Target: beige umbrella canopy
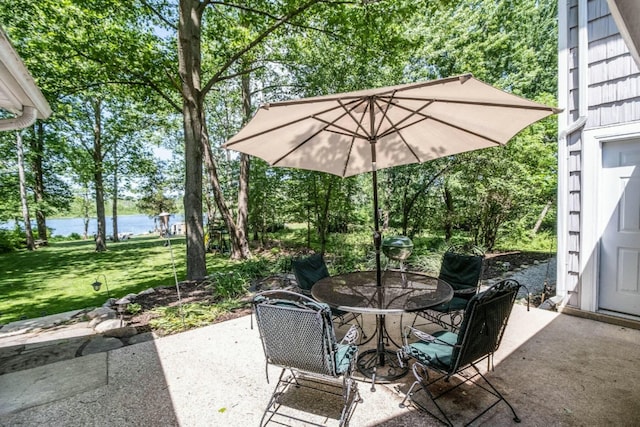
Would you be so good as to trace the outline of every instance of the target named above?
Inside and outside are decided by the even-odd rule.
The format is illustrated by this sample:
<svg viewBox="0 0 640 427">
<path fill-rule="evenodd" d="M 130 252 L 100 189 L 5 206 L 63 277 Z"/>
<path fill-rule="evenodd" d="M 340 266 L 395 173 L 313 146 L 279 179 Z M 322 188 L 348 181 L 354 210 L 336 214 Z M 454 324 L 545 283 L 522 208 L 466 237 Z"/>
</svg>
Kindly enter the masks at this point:
<svg viewBox="0 0 640 427">
<path fill-rule="evenodd" d="M 437 80 L 273 103 L 262 105 L 254 117 L 240 132 L 225 143 L 224 147 L 262 158 L 273 166 L 288 167 L 326 172 L 343 177 L 373 171 L 376 260 L 379 272 L 380 233 L 379 229 L 376 170 L 404 164 L 419 163 L 454 154 L 506 144 L 517 133 L 531 124 L 560 110 L 528 100 L 495 88 L 469 74 Z"/>
<path fill-rule="evenodd" d="M 412 163 L 419 163 L 462 152 L 506 144 L 515 134 L 532 123 L 559 110 L 505 92 L 480 81 L 469 75 L 438 80 L 267 104 L 261 106 L 254 118 L 236 135 L 227 142 L 224 147 L 262 158 L 271 165 L 321 171 L 344 177 L 372 171 L 374 152 L 377 169 Z"/>
</svg>

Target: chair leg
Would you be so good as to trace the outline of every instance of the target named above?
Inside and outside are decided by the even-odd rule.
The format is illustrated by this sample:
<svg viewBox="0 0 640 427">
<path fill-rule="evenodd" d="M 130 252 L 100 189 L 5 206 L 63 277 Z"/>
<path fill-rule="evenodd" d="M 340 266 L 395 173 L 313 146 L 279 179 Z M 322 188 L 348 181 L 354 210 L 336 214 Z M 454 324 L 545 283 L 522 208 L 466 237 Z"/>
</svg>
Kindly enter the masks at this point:
<svg viewBox="0 0 640 427">
<path fill-rule="evenodd" d="M 359 393 L 357 385 L 354 380 L 350 377 L 343 377 L 343 394 L 344 404 L 339 423 L 339 427 L 347 426 L 356 406 L 363 401 Z"/>
<path fill-rule="evenodd" d="M 464 425 L 470 425 L 481 417 L 491 409 L 502 401 L 508 406 L 512 413 L 514 422 L 520 423 L 521 421 L 512 405 L 480 371 L 473 363 L 471 367 L 475 370 L 475 374 L 465 380 L 465 381 L 439 393 L 436 397 L 428 387 L 443 379 L 448 382 L 449 376 L 440 376 L 434 379 L 429 380 L 427 369 L 424 365 L 415 362 L 413 371 L 416 380 L 412 385 L 402 401 L 399 405 L 402 408 L 406 407 L 406 400 L 409 399 L 415 406 L 434 417 L 445 424 L 452 426 L 453 424 L 444 410 L 438 403 L 438 399 L 463 384 L 478 376 L 487 384 L 489 388 L 485 387 L 477 382 L 472 383 L 486 392 L 491 394 L 498 399 Z M 416 400 L 414 396 L 422 390 L 425 392 L 430 401 L 435 405 L 442 418 L 433 412 L 423 404 Z"/>
<path fill-rule="evenodd" d="M 282 385 L 282 378 L 285 373 L 286 369 L 282 369 L 276 385 L 273 392 L 271 396 L 268 404 L 264 412 L 259 425 L 262 427 L 267 425 L 276 414 L 280 406 L 279 399 L 289 384 L 288 382 L 283 388 Z"/>
<path fill-rule="evenodd" d="M 471 365 L 476 371 L 476 372 L 493 391 L 494 396 L 498 397 L 498 400 L 475 418 L 471 421 L 474 421 L 485 413 L 494 406 L 498 404 L 500 401 L 504 401 L 504 403 L 508 406 L 511 411 L 513 415 L 513 419 L 516 423 L 520 423 L 521 421 L 512 405 L 510 403 L 493 385 L 478 369 L 475 365 Z M 486 391 L 490 392 L 489 390 Z"/>
<path fill-rule="evenodd" d="M 419 385 L 419 381 L 414 381 L 401 403 L 399 405 L 400 408 L 406 408 L 406 406 L 405 402 L 412 396 L 414 392 L 414 388 L 418 385 Z"/>
<path fill-rule="evenodd" d="M 400 408 L 406 408 L 406 400 L 408 399 L 419 409 L 427 413 L 446 425 L 449 426 L 453 426 L 453 423 L 451 422 L 446 414 L 437 402 L 437 398 L 435 398 L 428 388 L 428 384 L 423 384 L 421 381 L 417 380 L 412 385 L 402 401 L 399 405 Z M 425 406 L 413 398 L 415 394 L 420 392 L 422 389 L 428 396 L 430 401 L 434 404 L 443 418 L 439 417 Z"/>
</svg>

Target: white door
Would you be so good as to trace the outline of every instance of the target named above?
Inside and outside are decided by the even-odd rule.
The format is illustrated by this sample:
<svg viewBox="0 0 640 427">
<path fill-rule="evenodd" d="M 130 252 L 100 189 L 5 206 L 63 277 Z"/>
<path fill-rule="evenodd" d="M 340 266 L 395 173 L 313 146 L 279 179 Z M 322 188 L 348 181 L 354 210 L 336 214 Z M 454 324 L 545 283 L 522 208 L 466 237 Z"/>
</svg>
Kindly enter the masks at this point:
<svg viewBox="0 0 640 427">
<path fill-rule="evenodd" d="M 598 206 L 598 216 L 602 232 L 600 248 L 600 268 L 598 305 L 599 309 L 640 316 L 640 140 L 629 141 L 609 142 L 603 144 Z"/>
</svg>

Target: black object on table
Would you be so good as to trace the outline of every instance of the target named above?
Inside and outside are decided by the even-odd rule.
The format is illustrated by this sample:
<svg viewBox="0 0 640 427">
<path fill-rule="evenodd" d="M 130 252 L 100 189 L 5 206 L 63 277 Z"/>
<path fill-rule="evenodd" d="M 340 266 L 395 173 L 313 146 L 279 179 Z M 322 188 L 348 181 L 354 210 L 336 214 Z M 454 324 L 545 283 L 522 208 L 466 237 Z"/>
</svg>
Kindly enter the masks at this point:
<svg viewBox="0 0 640 427">
<path fill-rule="evenodd" d="M 402 377 L 408 372 L 408 368 L 400 366 L 395 352 L 384 349 L 384 343 L 388 336 L 385 324 L 385 315 L 407 313 L 424 310 L 448 301 L 453 297 L 453 288 L 443 280 L 422 274 L 389 270 L 381 272 L 381 286 L 377 285 L 377 271 L 354 272 L 328 277 L 320 280 L 312 287 L 312 295 L 316 300 L 326 303 L 333 308 L 350 312 L 376 315 L 376 333 L 377 343 L 376 348 L 361 352 L 356 365 L 363 375 L 372 378 L 374 385 L 376 380 L 391 381 Z"/>
</svg>

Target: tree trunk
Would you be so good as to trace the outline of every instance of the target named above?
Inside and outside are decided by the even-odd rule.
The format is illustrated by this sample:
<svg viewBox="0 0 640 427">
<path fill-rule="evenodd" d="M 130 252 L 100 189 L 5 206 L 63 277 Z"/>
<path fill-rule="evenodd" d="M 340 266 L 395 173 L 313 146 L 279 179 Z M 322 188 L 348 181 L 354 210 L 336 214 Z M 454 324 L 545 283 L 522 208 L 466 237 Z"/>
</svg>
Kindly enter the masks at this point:
<svg viewBox="0 0 640 427">
<path fill-rule="evenodd" d="M 240 244 L 240 247 L 234 249 L 244 258 L 250 256 L 250 251 L 247 237 L 248 235 L 248 220 L 249 198 L 250 158 L 247 154 L 241 153 L 240 158 L 239 190 L 238 194 L 237 235 L 236 241 Z M 250 118 L 252 113 L 250 86 L 250 78 L 248 74 L 243 74 L 242 80 L 243 114 L 246 123 Z"/>
<path fill-rule="evenodd" d="M 217 207 L 228 231 L 231 245 L 231 259 L 245 259 L 251 256 L 245 234 L 239 232 L 238 228 L 226 203 L 224 197 L 217 172 L 217 166 L 210 146 L 207 142 L 203 147 L 204 151 L 204 159 L 207 169 L 208 176 L 214 195 Z M 243 245 L 240 238 L 243 234 L 245 243 Z"/>
<path fill-rule="evenodd" d="M 36 131 L 31 143 L 32 167 L 32 172 L 34 176 L 34 197 L 36 205 L 36 212 L 35 210 L 38 232 L 38 238 L 42 240 L 47 240 L 46 216 L 44 211 L 45 197 L 45 191 L 43 175 L 43 162 L 44 140 L 44 128 L 41 122 L 38 121 L 35 126 Z"/>
<path fill-rule="evenodd" d="M 539 230 L 541 226 L 543 221 L 552 205 L 552 201 L 548 201 L 544 207 L 537 220 L 532 230 L 532 235 L 536 235 Z"/>
<path fill-rule="evenodd" d="M 26 180 L 24 166 L 24 158 L 22 134 L 21 131 L 16 131 L 16 144 L 18 163 L 19 184 L 21 204 L 25 230 L 27 249 L 30 250 L 35 250 L 35 245 L 31 226 L 27 200 Z"/>
<path fill-rule="evenodd" d="M 444 226 L 445 236 L 445 241 L 448 242 L 450 241 L 453 235 L 453 221 L 452 221 L 454 213 L 453 198 L 450 190 L 448 185 L 445 180 L 443 194 L 444 192 L 445 210 Z"/>
<path fill-rule="evenodd" d="M 183 121 L 185 144 L 185 187 L 184 204 L 186 231 L 187 257 L 187 280 L 197 280 L 203 278 L 207 275 L 202 210 L 203 204 L 202 199 L 203 187 L 202 176 L 203 146 L 208 145 L 205 134 L 203 98 L 201 89 L 201 23 L 203 8 L 199 0 L 179 0 L 178 48 L 179 72 L 182 83 L 183 113 Z"/>
<path fill-rule="evenodd" d="M 83 240 L 88 240 L 88 231 L 90 222 L 89 209 L 90 211 L 89 194 L 89 190 L 87 185 L 85 183 L 83 199 L 82 201 L 83 221 L 84 231 L 83 236 Z"/>
<path fill-rule="evenodd" d="M 113 182 L 112 194 L 113 192 L 112 201 L 112 235 L 114 243 L 119 241 L 118 232 L 118 223 L 117 219 L 118 205 L 118 164 L 117 157 L 115 163 L 114 167 Z"/>
<path fill-rule="evenodd" d="M 104 199 L 103 164 L 101 137 L 101 101 L 97 100 L 93 102 L 94 116 L 94 137 L 93 144 L 94 182 L 95 188 L 97 223 L 97 233 L 95 237 L 96 252 L 107 251 L 106 242 L 106 223 Z"/>
</svg>

